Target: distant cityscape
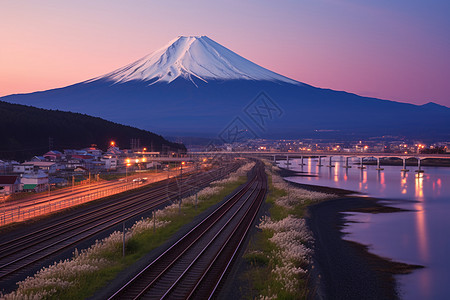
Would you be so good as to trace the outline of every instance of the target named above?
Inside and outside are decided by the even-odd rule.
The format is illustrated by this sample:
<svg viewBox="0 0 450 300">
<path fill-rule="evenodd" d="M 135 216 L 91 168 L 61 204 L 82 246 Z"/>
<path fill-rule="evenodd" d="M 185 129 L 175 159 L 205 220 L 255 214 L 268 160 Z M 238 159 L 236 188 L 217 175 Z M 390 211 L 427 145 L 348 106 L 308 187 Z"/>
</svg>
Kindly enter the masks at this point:
<svg viewBox="0 0 450 300">
<path fill-rule="evenodd" d="M 260 139 L 255 139 L 243 143 L 239 143 L 209 146 L 209 147 L 187 146 L 190 151 L 204 151 L 205 149 L 211 151 L 256 151 L 279 152 L 315 152 L 320 151 L 329 152 L 352 153 L 387 153 L 416 154 L 425 153 L 429 154 L 433 153 L 438 154 L 450 153 L 450 142 L 442 142 L 426 143 L 419 141 L 405 141 L 401 140 L 393 141 L 377 141 L 365 140 L 341 142 L 333 142 L 309 139 L 282 139 L 278 140 Z"/>
</svg>

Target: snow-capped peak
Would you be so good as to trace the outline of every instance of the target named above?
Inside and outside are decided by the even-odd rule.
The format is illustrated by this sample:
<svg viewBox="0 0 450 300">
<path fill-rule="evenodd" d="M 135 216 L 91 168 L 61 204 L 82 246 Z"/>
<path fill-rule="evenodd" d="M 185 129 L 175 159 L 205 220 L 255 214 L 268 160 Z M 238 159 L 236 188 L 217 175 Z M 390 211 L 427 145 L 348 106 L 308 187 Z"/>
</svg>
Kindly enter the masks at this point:
<svg viewBox="0 0 450 300">
<path fill-rule="evenodd" d="M 144 57 L 133 63 L 93 80 L 101 79 L 111 81 L 118 83 L 134 80 L 147 81 L 151 84 L 158 82 L 171 82 L 177 78 L 180 77 L 190 80 L 194 83 L 194 78 L 207 82 L 210 80 L 231 80 L 235 79 L 279 81 L 294 84 L 300 84 L 300 83 L 271 71 L 251 62 L 210 39 L 206 36 L 179 36 L 160 49 Z"/>
</svg>

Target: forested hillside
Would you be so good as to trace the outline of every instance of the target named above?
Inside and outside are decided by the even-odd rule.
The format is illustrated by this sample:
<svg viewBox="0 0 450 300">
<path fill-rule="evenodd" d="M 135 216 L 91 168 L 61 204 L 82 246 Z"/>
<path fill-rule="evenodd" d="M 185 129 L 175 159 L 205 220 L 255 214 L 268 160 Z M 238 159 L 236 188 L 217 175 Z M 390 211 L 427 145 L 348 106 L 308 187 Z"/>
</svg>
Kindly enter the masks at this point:
<svg viewBox="0 0 450 300">
<path fill-rule="evenodd" d="M 105 151 L 111 141 L 115 141 L 120 148 L 130 148 L 130 139 L 139 139 L 140 147 L 146 147 L 150 150 L 165 152 L 169 151 L 182 152 L 186 150 L 184 145 L 170 142 L 161 136 L 154 133 L 129 126 L 122 125 L 99 118 L 77 113 L 50 110 L 15 104 L 0 101 L 0 159 L 8 159 L 23 160 L 28 159 L 35 155 L 41 155 L 49 150 L 49 139 L 53 150 L 74 149 L 79 149 L 95 144 Z"/>
</svg>

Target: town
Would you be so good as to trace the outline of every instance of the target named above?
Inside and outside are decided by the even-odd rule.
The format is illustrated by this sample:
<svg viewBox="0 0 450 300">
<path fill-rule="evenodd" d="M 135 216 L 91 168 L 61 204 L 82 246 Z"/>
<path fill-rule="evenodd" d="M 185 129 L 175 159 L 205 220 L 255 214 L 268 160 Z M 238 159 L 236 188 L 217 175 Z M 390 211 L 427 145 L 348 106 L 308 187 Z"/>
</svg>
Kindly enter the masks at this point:
<svg viewBox="0 0 450 300">
<path fill-rule="evenodd" d="M 118 177 L 137 171 L 169 169 L 169 165 L 161 162 L 160 157 L 178 157 L 184 154 L 173 152 L 167 153 L 148 151 L 147 147 L 136 147 L 136 143 L 131 145 L 130 149 L 122 149 L 112 140 L 106 151 L 101 150 L 94 144 L 89 147 L 80 150 L 68 149 L 61 151 L 51 150 L 41 155 L 37 155 L 24 162 L 0 160 L 0 194 L 3 198 L 11 194 L 50 191 L 56 188 L 90 182 L 94 180 L 98 181 L 100 177 L 114 174 Z M 428 144 L 418 141 L 405 141 L 401 140 L 384 142 L 370 140 L 349 142 L 331 142 L 310 139 L 296 140 L 281 139 L 283 140 L 255 139 L 242 143 L 226 144 L 215 146 L 188 146 L 189 151 L 217 151 L 236 152 L 240 151 L 275 152 L 298 152 L 302 153 L 333 152 L 345 154 L 352 153 L 387 153 L 410 154 L 441 154 L 450 153 L 450 142 L 437 142 Z"/>
<path fill-rule="evenodd" d="M 161 163 L 154 161 L 150 161 L 152 157 L 160 156 L 160 152 L 149 152 L 145 147 L 141 149 L 120 149 L 113 140 L 106 151 L 103 151 L 95 145 L 80 150 L 68 149 L 62 152 L 55 150 L 51 150 L 42 155 L 33 156 L 30 160 L 21 163 L 16 161 L 4 161 L 0 160 L 0 193 L 3 197 L 20 192 L 34 192 L 38 193 L 69 185 L 81 184 L 84 182 L 98 181 L 101 176 L 114 174 L 126 176 L 128 172 L 163 169 Z M 167 171 L 168 165 L 164 165 Z"/>
</svg>

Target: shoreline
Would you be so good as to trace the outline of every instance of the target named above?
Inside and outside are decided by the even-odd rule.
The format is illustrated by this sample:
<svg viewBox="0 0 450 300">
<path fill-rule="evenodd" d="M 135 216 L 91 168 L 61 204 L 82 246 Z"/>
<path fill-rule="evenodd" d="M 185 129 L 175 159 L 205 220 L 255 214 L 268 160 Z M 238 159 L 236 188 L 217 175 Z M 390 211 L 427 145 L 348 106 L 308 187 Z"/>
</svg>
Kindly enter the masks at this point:
<svg viewBox="0 0 450 300">
<path fill-rule="evenodd" d="M 317 295 L 311 295 L 311 299 L 399 299 L 395 275 L 411 273 L 415 269 L 424 267 L 394 261 L 389 258 L 381 257 L 370 252 L 369 246 L 352 241 L 345 240 L 342 229 L 347 223 L 344 219 L 344 212 L 357 211 L 362 211 L 366 213 L 384 213 L 404 211 L 379 203 L 380 199 L 355 197 L 342 197 L 312 205 L 308 208 L 306 217 L 307 223 L 315 239 L 315 243 L 312 268 L 314 272 L 309 285 L 320 291 Z"/>
<path fill-rule="evenodd" d="M 289 184 L 306 189 L 320 192 L 337 194 L 338 198 L 324 201 L 308 207 L 305 218 L 315 240 L 313 261 L 311 265 L 309 283 L 311 292 L 308 299 L 399 299 L 400 296 L 397 289 L 397 281 L 394 275 L 408 274 L 423 266 L 403 263 L 371 253 L 368 246 L 354 241 L 344 240 L 345 233 L 341 232 L 348 222 L 344 220 L 345 212 L 385 213 L 409 211 L 387 205 L 385 199 L 358 196 L 357 192 L 321 186 L 301 184 L 287 181 Z M 289 176 L 296 176 L 293 171 L 281 169 L 280 175 Z"/>
</svg>

